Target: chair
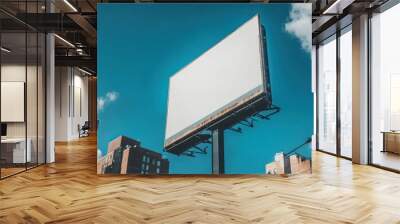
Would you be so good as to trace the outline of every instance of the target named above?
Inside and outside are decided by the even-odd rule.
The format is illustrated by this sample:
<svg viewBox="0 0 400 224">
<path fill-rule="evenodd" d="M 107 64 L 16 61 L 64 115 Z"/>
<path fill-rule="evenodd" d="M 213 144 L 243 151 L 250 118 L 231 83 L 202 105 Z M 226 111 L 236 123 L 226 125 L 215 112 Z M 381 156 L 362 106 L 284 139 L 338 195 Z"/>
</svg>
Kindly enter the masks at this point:
<svg viewBox="0 0 400 224">
<path fill-rule="evenodd" d="M 89 135 L 90 126 L 89 121 L 85 121 L 85 122 L 81 127 L 78 123 L 78 126 L 79 138 L 84 137 L 90 136 Z"/>
</svg>

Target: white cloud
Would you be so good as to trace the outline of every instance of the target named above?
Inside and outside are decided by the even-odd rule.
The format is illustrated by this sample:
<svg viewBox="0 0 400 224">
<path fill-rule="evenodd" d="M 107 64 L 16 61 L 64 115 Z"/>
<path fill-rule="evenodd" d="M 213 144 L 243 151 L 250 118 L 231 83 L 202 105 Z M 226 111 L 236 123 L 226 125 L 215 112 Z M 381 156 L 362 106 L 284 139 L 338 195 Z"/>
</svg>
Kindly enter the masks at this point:
<svg viewBox="0 0 400 224">
<path fill-rule="evenodd" d="M 102 153 L 100 149 L 98 149 L 97 152 L 97 159 L 100 159 L 102 157 Z"/>
<path fill-rule="evenodd" d="M 105 104 L 105 100 L 101 97 L 100 96 L 97 100 L 97 106 L 98 110 L 102 110 L 103 109 Z"/>
<path fill-rule="evenodd" d="M 119 95 L 119 93 L 114 91 L 110 91 L 112 92 L 107 92 L 105 97 L 102 96 L 98 97 L 97 102 L 97 108 L 99 112 L 103 110 L 108 104 L 117 100 Z"/>
<path fill-rule="evenodd" d="M 285 25 L 285 30 L 289 33 L 293 35 L 298 38 L 301 43 L 302 48 L 307 52 L 311 52 L 311 41 L 312 31 L 311 20 L 312 22 L 311 15 L 312 11 L 311 10 L 311 4 L 297 3 L 292 4 L 292 8 L 289 15 L 289 21 Z"/>
<path fill-rule="evenodd" d="M 108 92 L 106 95 L 106 96 L 108 100 L 108 101 L 112 102 L 116 100 L 118 97 L 118 93 L 113 91 L 114 92 Z"/>
</svg>

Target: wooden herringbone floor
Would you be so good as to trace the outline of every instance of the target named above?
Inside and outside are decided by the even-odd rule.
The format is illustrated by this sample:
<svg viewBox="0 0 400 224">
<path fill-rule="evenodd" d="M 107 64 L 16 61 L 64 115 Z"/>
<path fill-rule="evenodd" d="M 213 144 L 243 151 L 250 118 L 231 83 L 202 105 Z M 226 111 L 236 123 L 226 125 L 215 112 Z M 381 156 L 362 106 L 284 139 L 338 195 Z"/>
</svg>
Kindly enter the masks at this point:
<svg viewBox="0 0 400 224">
<path fill-rule="evenodd" d="M 349 161 L 316 152 L 313 156 L 313 174 L 297 176 L 288 178 L 268 176 L 237 176 L 209 177 L 205 176 L 169 177 L 96 176 L 96 139 L 91 137 L 80 141 L 57 145 L 57 163 L 40 167 L 10 178 L 0 181 L 0 223 L 173 223 L 375 223 L 400 223 L 400 175 L 368 166 L 352 165 Z"/>
</svg>

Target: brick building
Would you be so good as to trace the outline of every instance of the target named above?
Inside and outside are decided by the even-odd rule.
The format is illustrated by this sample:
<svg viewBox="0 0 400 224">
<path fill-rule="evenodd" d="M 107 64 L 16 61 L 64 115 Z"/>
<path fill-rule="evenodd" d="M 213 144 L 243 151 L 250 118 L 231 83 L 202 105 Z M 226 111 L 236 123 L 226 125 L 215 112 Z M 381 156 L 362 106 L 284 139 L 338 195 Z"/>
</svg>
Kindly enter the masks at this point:
<svg viewBox="0 0 400 224">
<path fill-rule="evenodd" d="M 169 162 L 167 159 L 163 159 L 161 154 L 152 150 L 141 147 L 140 142 L 129 138 L 125 136 L 120 136 L 108 143 L 108 147 L 107 154 L 98 161 L 98 174 L 106 174 L 110 173 L 119 174 L 168 174 L 169 170 Z"/>
</svg>

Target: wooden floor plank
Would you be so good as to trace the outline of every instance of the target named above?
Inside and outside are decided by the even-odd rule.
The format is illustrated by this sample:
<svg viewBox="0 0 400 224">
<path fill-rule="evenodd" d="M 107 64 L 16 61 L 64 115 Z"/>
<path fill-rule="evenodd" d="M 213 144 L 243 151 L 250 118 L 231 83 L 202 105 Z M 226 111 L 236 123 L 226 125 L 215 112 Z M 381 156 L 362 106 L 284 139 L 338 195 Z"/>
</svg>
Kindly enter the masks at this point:
<svg viewBox="0 0 400 224">
<path fill-rule="evenodd" d="M 400 175 L 368 166 L 355 165 L 348 161 L 318 152 L 313 152 L 313 173 L 286 178 L 271 176 L 241 175 L 216 177 L 198 176 L 175 176 L 153 177 L 123 176 L 97 176 L 96 171 L 96 155 L 97 149 L 95 137 L 88 137 L 75 142 L 56 144 L 56 163 L 40 167 L 0 181 L 0 223 L 400 223 Z"/>
</svg>

